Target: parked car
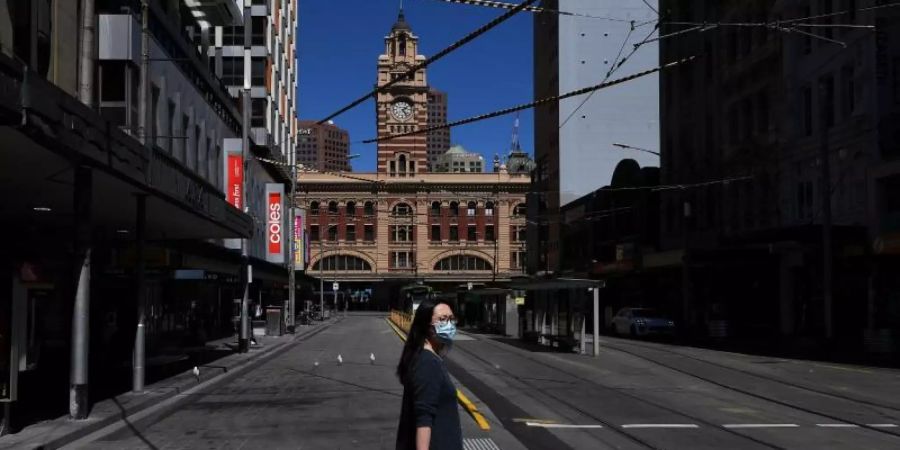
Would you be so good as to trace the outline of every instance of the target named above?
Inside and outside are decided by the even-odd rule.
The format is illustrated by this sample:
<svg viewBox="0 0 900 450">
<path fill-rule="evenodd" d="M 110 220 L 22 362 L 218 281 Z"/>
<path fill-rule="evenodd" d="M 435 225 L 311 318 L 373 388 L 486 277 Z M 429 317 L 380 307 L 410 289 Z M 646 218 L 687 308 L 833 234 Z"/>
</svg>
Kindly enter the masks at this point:
<svg viewBox="0 0 900 450">
<path fill-rule="evenodd" d="M 657 310 L 649 308 L 639 308 L 627 307 L 620 309 L 612 321 L 612 327 L 615 334 L 623 335 L 628 334 L 635 337 L 653 335 L 674 335 L 675 331 L 675 322 L 664 315 Z"/>
</svg>

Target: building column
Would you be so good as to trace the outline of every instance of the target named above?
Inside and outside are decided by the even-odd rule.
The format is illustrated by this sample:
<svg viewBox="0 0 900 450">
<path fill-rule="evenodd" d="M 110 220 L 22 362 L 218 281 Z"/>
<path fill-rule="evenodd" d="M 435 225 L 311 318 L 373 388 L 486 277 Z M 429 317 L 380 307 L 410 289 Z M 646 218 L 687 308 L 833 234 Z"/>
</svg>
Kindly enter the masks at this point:
<svg viewBox="0 0 900 450">
<path fill-rule="evenodd" d="M 92 213 L 92 170 L 85 167 L 76 167 L 75 174 L 73 204 L 75 234 L 74 239 L 74 259 L 78 273 L 76 284 L 72 323 L 69 412 L 70 418 L 78 420 L 86 419 L 89 413 L 88 394 L 89 344 L 90 285 L 91 281 Z"/>
</svg>

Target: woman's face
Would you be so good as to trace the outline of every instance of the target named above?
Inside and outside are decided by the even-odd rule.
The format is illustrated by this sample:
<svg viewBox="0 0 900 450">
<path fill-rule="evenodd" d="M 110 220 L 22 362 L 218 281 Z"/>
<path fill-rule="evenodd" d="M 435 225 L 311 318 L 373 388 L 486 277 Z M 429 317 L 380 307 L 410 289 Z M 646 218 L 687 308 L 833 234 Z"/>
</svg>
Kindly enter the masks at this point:
<svg viewBox="0 0 900 450">
<path fill-rule="evenodd" d="M 451 321 L 455 321 L 455 318 L 451 309 L 448 305 L 442 303 L 435 306 L 431 321 L 432 325 L 437 324 L 441 322 Z"/>
</svg>

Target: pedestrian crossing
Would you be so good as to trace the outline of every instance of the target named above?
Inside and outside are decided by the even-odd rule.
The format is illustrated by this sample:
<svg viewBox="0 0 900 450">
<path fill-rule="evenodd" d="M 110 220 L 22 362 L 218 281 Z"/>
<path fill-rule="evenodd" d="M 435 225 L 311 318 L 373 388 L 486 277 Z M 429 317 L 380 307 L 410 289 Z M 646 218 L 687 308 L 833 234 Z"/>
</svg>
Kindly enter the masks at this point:
<svg viewBox="0 0 900 450">
<path fill-rule="evenodd" d="M 500 450 L 499 446 L 490 438 L 465 438 L 463 441 L 463 450 Z"/>
</svg>

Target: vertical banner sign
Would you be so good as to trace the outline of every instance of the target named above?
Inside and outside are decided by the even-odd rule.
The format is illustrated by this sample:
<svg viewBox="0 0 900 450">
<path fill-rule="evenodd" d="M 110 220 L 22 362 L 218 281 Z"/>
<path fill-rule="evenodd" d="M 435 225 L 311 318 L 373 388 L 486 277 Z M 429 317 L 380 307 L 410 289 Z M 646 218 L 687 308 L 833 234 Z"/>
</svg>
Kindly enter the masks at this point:
<svg viewBox="0 0 900 450">
<path fill-rule="evenodd" d="M 242 140 L 238 138 L 228 138 L 223 140 L 224 166 L 224 189 L 227 201 L 238 209 L 243 210 L 243 187 L 244 173 L 242 151 Z"/>
<path fill-rule="evenodd" d="M 305 210 L 299 209 L 295 211 L 294 234 L 294 245 L 295 245 L 293 254 L 295 270 L 305 270 L 305 220 Z"/>
<path fill-rule="evenodd" d="M 228 164 L 227 195 L 227 201 L 238 209 L 242 209 L 242 202 L 243 198 L 241 188 L 242 190 L 243 174 L 243 162 L 241 156 L 232 154 L 227 157 Z"/>
<path fill-rule="evenodd" d="M 273 183 L 267 183 L 265 192 L 266 204 L 266 260 L 273 263 L 285 263 L 285 249 L 283 244 L 285 240 L 285 225 L 286 221 L 283 213 L 284 207 L 282 201 L 284 194 L 284 185 Z"/>
</svg>

